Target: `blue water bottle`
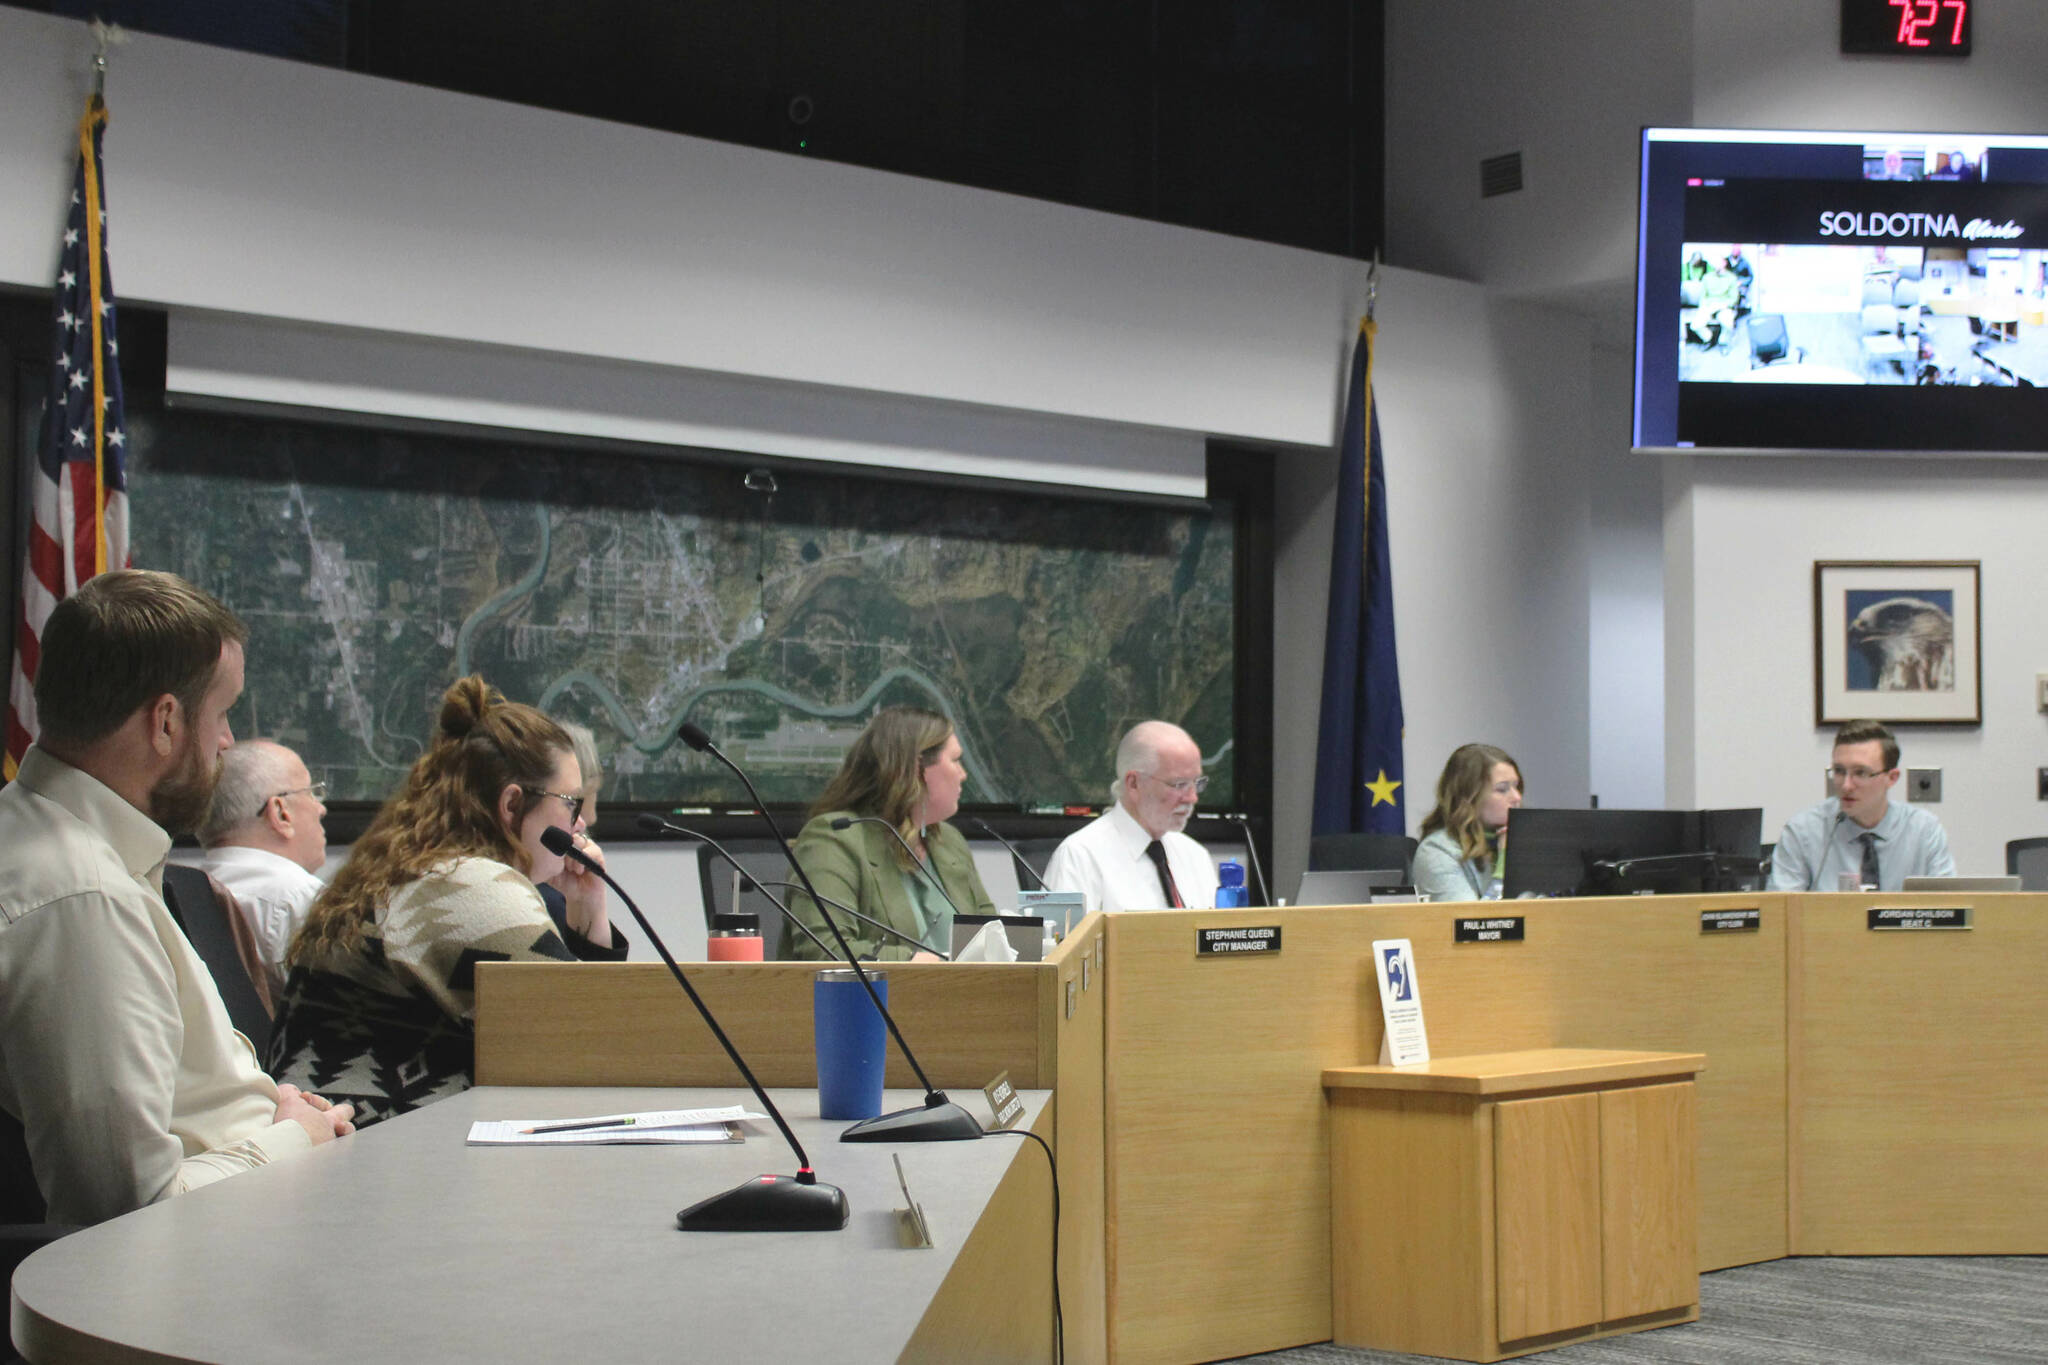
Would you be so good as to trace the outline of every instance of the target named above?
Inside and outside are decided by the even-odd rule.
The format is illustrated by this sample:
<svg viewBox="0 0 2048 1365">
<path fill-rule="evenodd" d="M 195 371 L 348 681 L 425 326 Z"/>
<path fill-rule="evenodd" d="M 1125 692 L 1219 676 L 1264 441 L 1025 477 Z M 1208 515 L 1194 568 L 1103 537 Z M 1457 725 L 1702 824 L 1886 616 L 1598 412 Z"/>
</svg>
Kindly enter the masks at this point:
<svg viewBox="0 0 2048 1365">
<path fill-rule="evenodd" d="M 1248 895 L 1245 883 L 1245 869 L 1242 863 L 1235 859 L 1225 859 L 1218 863 L 1219 886 L 1215 898 L 1215 909 L 1239 908 L 1248 905 Z"/>
</svg>

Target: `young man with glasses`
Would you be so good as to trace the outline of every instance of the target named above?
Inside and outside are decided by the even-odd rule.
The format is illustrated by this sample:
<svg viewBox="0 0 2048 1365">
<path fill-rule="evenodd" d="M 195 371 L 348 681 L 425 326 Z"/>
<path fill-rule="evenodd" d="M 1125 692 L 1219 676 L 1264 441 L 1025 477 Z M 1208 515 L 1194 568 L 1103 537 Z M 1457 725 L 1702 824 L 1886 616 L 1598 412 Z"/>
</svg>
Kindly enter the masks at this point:
<svg viewBox="0 0 2048 1365">
<path fill-rule="evenodd" d="M 1783 891 L 1839 890 L 1845 874 L 1853 874 L 1859 886 L 1897 892 L 1906 877 L 1955 875 L 1955 867 L 1942 826 L 1929 811 L 1890 800 L 1891 788 L 1900 781 L 1899 746 L 1889 729 L 1876 721 L 1860 720 L 1844 724 L 1836 735 L 1830 772 L 1837 795 L 1793 817 L 1786 825 L 1773 854 L 1771 889 Z"/>
<path fill-rule="evenodd" d="M 324 825 L 326 784 L 314 781 L 301 757 L 286 746 L 266 739 L 238 742 L 222 756 L 220 775 L 208 813 L 196 835 L 205 852 L 201 867 L 228 891 L 250 926 L 274 1000 L 281 998 L 284 986 L 283 957 L 312 903 L 326 884 L 317 876 L 328 856 Z"/>
<path fill-rule="evenodd" d="M 1112 805 L 1100 818 L 1063 841 L 1046 867 L 1045 883 L 1054 890 L 1081 892 L 1088 911 L 1213 907 L 1218 883 L 1215 866 L 1205 847 L 1182 832 L 1207 784 L 1198 745 L 1183 729 L 1164 721 L 1150 720 L 1133 727 L 1118 745 Z"/>
</svg>

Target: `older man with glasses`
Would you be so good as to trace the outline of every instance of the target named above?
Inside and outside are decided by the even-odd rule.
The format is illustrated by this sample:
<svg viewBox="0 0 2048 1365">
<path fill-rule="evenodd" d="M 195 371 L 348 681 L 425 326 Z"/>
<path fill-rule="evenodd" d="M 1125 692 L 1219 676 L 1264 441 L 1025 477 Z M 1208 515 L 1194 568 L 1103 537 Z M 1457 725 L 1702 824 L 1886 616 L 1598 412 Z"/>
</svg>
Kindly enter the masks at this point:
<svg viewBox="0 0 2048 1365">
<path fill-rule="evenodd" d="M 222 756 L 220 774 L 209 810 L 196 835 L 204 851 L 202 868 L 228 890 L 250 925 L 274 999 L 283 995 L 283 956 L 325 883 L 316 875 L 326 863 L 327 846 L 324 826 L 326 783 L 314 781 L 301 757 L 283 744 L 261 739 L 238 742 Z"/>
<path fill-rule="evenodd" d="M 1772 889 L 1786 891 L 1832 891 L 1847 885 L 1897 892 L 1906 877 L 1956 875 L 1944 829 L 1930 812 L 1890 800 L 1890 790 L 1900 779 L 1898 743 L 1888 728 L 1876 721 L 1860 720 L 1847 723 L 1836 734 L 1830 773 L 1837 795 L 1793 817 L 1786 825 L 1773 854 Z"/>
<path fill-rule="evenodd" d="M 1111 806 L 1102 816 L 1062 842 L 1047 866 L 1045 880 L 1050 889 L 1081 892 L 1088 911 L 1213 907 L 1218 883 L 1217 871 L 1205 847 L 1182 832 L 1208 782 L 1197 743 L 1177 725 L 1150 719 L 1132 728 L 1118 745 Z"/>
</svg>

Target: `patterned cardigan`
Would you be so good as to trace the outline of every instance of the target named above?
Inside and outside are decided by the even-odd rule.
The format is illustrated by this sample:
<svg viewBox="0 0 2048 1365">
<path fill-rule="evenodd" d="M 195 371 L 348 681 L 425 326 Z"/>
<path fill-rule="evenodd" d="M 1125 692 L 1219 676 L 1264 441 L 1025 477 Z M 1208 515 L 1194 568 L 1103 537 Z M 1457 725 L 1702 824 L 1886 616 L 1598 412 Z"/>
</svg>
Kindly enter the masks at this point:
<svg viewBox="0 0 2048 1365">
<path fill-rule="evenodd" d="M 398 889 L 365 929 L 364 941 L 354 952 L 292 969 L 273 1026 L 268 1062 L 273 1078 L 357 1107 L 354 1122 L 360 1127 L 470 1088 L 474 1066 L 474 971 L 480 961 L 620 960 L 625 942 L 616 932 L 608 950 L 558 931 L 533 883 L 511 866 L 480 857 L 464 857 L 438 867 Z"/>
</svg>

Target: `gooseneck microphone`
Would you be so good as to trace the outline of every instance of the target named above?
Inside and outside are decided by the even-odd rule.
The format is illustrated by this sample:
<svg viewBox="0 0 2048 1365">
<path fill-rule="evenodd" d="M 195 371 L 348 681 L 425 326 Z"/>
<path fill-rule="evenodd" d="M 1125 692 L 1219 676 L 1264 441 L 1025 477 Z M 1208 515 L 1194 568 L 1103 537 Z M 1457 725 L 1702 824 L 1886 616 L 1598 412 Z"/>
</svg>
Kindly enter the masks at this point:
<svg viewBox="0 0 2048 1365">
<path fill-rule="evenodd" d="M 888 831 L 909 858 L 913 867 L 922 874 L 926 882 L 936 889 L 952 910 L 956 917 L 962 914 L 934 870 L 926 860 L 920 858 L 892 823 L 878 816 L 838 817 L 831 822 L 831 829 L 843 831 L 856 824 L 875 824 Z"/>
<path fill-rule="evenodd" d="M 839 1187 L 819 1182 L 804 1150 L 781 1113 L 670 954 L 658 934 L 632 898 L 599 863 L 574 845 L 574 835 L 555 825 L 542 830 L 541 842 L 549 852 L 578 861 L 617 892 L 705 1023 L 770 1116 L 799 1162 L 796 1175 L 762 1175 L 678 1212 L 677 1226 L 688 1231 L 819 1231 L 844 1229 L 850 1216 L 848 1203 Z"/>
<path fill-rule="evenodd" d="M 943 960 L 951 960 L 950 955 L 931 944 L 894 928 L 884 922 L 866 915 L 838 900 L 819 897 L 820 903 L 854 918 L 914 949 L 929 952 Z M 803 888 L 792 882 L 777 881 L 764 884 L 787 890 L 803 891 Z"/>
<path fill-rule="evenodd" d="M 931 1083 L 832 915 L 821 915 L 841 949 L 841 955 L 855 973 L 926 1093 L 923 1108 L 899 1111 L 858 1122 L 841 1134 L 841 1141 L 926 1141 L 976 1139 L 984 1135 L 980 1123 Z M 694 750 L 708 754 L 741 779 L 805 891 L 820 906 L 824 903 L 747 774 L 712 742 L 706 731 L 687 721 L 679 729 L 679 737 Z"/>
<path fill-rule="evenodd" d="M 833 950 L 792 912 L 725 848 L 714 839 L 698 831 L 672 823 L 650 812 L 641 812 L 635 821 L 643 832 L 677 834 L 696 840 L 708 846 L 727 862 L 752 888 L 759 892 L 790 926 L 800 931 L 814 943 L 827 958 L 833 957 Z"/>
<path fill-rule="evenodd" d="M 984 819 L 977 817 L 970 817 L 974 824 L 1008 851 L 1018 865 L 1031 875 L 1040 890 L 1047 891 L 1051 890 L 1040 873 L 1028 862 L 1017 848 L 1000 834 Z"/>
<path fill-rule="evenodd" d="M 797 884 L 783 881 L 762 882 L 717 841 L 699 831 L 670 822 L 650 812 L 643 812 L 635 819 L 638 827 L 647 832 L 679 835 L 704 843 L 717 853 L 792 926 L 804 934 L 827 959 L 837 960 L 833 948 L 825 942 L 768 889 L 803 890 Z M 827 898 L 821 902 L 847 914 L 917 949 L 930 951 L 944 959 L 948 956 L 922 940 L 910 936 L 881 921 L 865 915 L 841 902 Z"/>
</svg>

